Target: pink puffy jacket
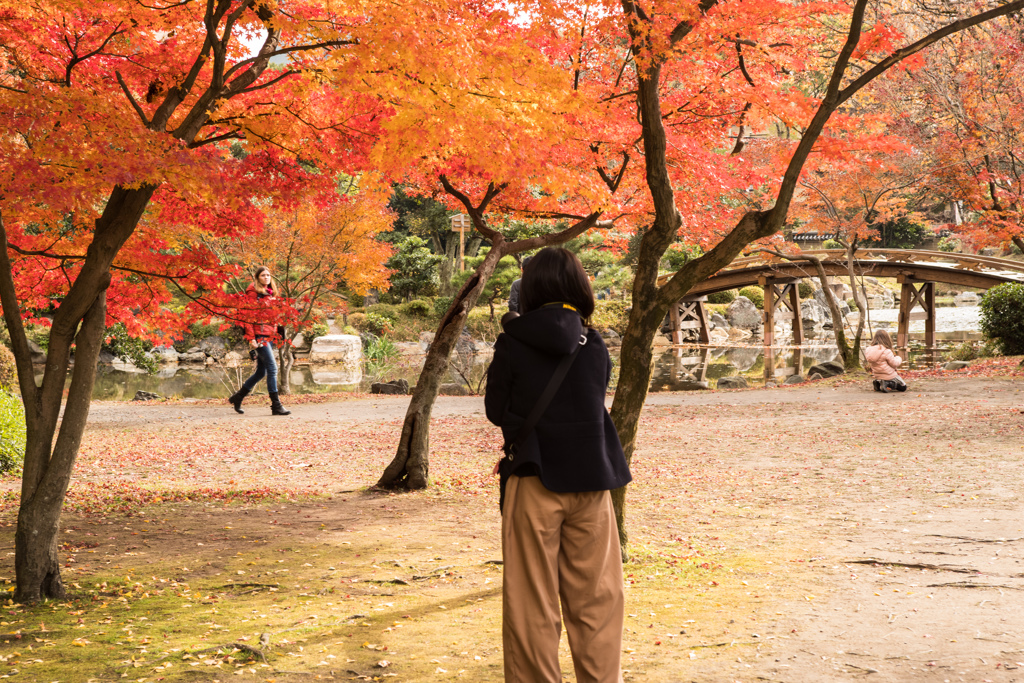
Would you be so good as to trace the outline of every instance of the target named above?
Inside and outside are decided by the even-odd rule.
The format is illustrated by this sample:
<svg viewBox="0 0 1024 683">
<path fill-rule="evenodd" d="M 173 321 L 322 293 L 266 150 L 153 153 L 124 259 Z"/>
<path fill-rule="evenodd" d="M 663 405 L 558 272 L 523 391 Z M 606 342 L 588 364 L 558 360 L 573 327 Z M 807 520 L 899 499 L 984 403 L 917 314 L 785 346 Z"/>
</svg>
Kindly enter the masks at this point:
<svg viewBox="0 0 1024 683">
<path fill-rule="evenodd" d="M 899 378 L 895 370 L 902 364 L 902 358 L 894 354 L 892 350 L 882 345 L 873 345 L 865 349 L 865 357 L 869 364 L 874 379 L 885 380 L 891 380 Z"/>
</svg>

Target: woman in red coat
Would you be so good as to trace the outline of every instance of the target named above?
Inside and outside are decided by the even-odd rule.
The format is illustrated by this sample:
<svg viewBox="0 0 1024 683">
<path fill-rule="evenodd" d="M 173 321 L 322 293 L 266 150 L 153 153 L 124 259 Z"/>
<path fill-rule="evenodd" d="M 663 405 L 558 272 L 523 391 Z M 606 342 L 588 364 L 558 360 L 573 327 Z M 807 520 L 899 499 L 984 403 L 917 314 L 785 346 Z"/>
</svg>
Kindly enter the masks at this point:
<svg viewBox="0 0 1024 683">
<path fill-rule="evenodd" d="M 244 382 L 239 390 L 228 399 L 237 413 L 243 413 L 241 406 L 244 399 L 265 375 L 273 415 L 287 415 L 291 412 L 284 408 L 279 399 L 277 379 L 278 373 L 274 350 L 274 340 L 278 337 L 276 322 L 264 322 L 255 323 L 244 323 L 245 337 L 249 342 L 250 348 L 255 351 L 256 368 L 253 374 Z M 271 273 L 267 267 L 261 266 L 254 272 L 254 282 L 247 288 L 246 295 L 257 301 L 274 298 L 274 288 Z"/>
</svg>

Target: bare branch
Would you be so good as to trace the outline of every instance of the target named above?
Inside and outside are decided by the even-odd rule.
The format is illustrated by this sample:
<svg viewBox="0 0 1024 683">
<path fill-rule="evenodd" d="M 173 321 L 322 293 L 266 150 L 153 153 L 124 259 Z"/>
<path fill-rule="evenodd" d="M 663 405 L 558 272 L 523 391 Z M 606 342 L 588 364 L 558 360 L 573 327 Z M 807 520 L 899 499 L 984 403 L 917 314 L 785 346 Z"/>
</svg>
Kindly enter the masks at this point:
<svg viewBox="0 0 1024 683">
<path fill-rule="evenodd" d="M 147 118 L 144 112 L 130 91 L 120 72 L 119 71 L 115 71 L 116 78 L 131 105 L 145 126 L 149 126 L 151 122 Z"/>
</svg>

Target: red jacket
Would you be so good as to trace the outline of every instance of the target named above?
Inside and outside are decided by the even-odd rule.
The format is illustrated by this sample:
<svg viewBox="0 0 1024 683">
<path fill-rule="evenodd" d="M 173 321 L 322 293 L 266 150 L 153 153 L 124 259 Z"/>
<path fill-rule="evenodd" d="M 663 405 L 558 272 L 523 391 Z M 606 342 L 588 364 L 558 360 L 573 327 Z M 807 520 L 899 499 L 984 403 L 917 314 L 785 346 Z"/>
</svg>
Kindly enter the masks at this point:
<svg viewBox="0 0 1024 683">
<path fill-rule="evenodd" d="M 244 323 L 245 336 L 246 340 L 253 340 L 259 337 L 270 338 L 277 337 L 277 326 L 276 322 L 263 320 L 263 322 L 251 323 Z M 255 288 L 255 284 L 250 284 L 246 291 L 246 296 L 251 298 L 257 302 L 264 299 L 274 299 L 273 288 L 268 286 L 268 294 L 260 294 Z M 269 316 L 271 311 L 268 311 L 263 314 Z"/>
</svg>

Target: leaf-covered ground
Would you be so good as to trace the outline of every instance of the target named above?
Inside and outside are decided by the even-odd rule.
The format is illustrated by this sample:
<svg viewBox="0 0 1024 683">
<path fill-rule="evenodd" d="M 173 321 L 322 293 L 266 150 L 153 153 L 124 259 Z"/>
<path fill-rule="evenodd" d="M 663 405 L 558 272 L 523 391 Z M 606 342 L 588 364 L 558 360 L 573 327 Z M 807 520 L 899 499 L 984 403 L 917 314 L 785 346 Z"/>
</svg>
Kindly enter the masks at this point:
<svg viewBox="0 0 1024 683">
<path fill-rule="evenodd" d="M 95 405 L 69 496 L 61 538 L 69 600 L 30 607 L 7 604 L 0 613 L 0 675 L 28 681 L 387 680 L 501 680 L 499 527 L 495 481 L 490 475 L 500 436 L 481 416 L 479 398 L 440 399 L 432 431 L 431 489 L 403 496 L 368 491 L 394 453 L 406 398 L 349 397 L 343 400 L 296 402 L 291 418 L 272 418 L 257 407 L 238 417 L 222 404 Z M 627 618 L 623 658 L 627 681 L 846 680 L 874 673 L 875 680 L 1019 680 L 1024 660 L 1024 624 L 1011 616 L 1024 588 L 1020 525 L 1024 404 L 1015 364 L 984 371 L 909 376 L 911 391 L 901 395 L 872 393 L 863 376 L 785 389 L 655 395 L 645 410 L 628 502 L 631 560 L 626 566 Z M 17 480 L 6 480 L 3 517 L 3 577 L 12 580 Z M 574 680 L 565 649 L 566 680 Z"/>
</svg>

